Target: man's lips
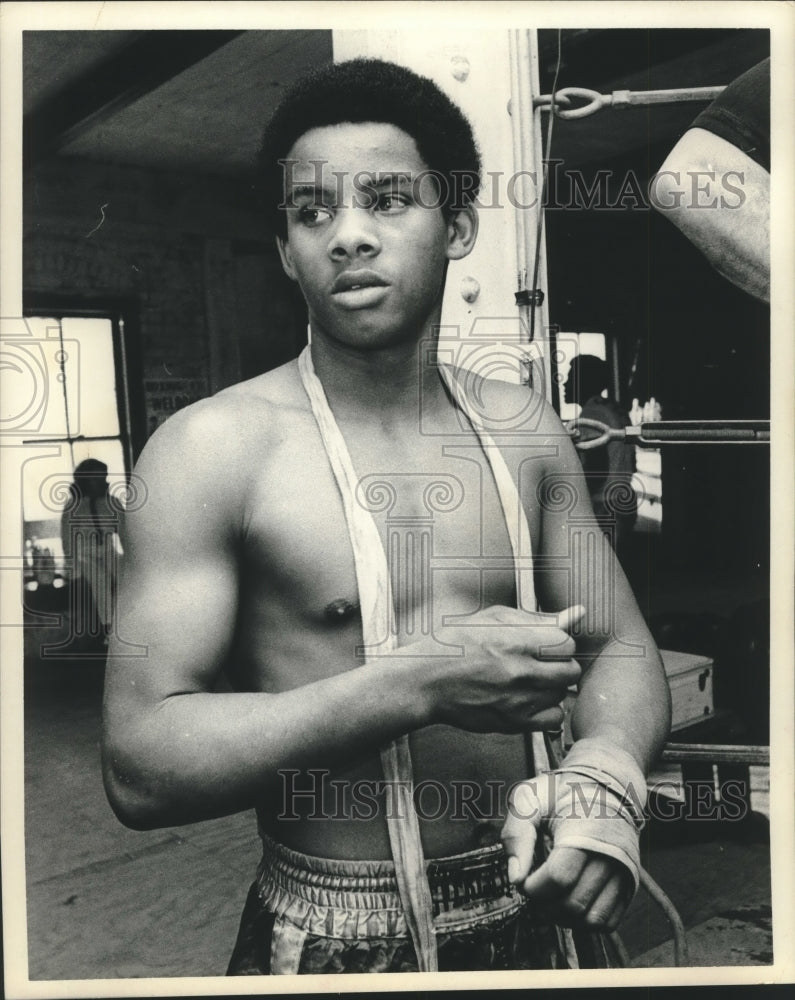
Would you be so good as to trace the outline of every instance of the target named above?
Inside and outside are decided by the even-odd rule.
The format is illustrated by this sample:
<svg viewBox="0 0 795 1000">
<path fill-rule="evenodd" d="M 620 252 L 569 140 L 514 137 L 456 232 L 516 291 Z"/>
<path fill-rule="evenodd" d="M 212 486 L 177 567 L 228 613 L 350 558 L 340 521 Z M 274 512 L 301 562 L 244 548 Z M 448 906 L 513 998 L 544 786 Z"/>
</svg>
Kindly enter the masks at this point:
<svg viewBox="0 0 795 1000">
<path fill-rule="evenodd" d="M 338 275 L 331 287 L 331 294 L 337 294 L 366 288 L 387 287 L 389 283 L 375 272 L 367 270 L 346 270 Z"/>
</svg>

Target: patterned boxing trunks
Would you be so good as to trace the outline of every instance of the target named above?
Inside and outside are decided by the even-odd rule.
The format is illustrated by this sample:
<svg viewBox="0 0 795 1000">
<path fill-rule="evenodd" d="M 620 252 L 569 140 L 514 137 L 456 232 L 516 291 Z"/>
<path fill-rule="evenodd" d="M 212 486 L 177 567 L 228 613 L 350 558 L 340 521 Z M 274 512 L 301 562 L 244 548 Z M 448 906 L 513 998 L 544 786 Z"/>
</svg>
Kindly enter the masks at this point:
<svg viewBox="0 0 795 1000">
<path fill-rule="evenodd" d="M 418 971 L 417 960 L 403 915 L 392 861 L 342 861 L 306 856 L 263 837 L 264 855 L 248 897 L 227 975 L 255 975 L 408 972 Z M 500 844 L 480 850 L 427 862 L 440 971 L 547 969 L 571 967 L 571 934 L 534 916 L 533 909 L 508 883 L 506 857 Z M 594 953 L 593 940 L 587 935 L 588 966 L 608 964 Z"/>
</svg>

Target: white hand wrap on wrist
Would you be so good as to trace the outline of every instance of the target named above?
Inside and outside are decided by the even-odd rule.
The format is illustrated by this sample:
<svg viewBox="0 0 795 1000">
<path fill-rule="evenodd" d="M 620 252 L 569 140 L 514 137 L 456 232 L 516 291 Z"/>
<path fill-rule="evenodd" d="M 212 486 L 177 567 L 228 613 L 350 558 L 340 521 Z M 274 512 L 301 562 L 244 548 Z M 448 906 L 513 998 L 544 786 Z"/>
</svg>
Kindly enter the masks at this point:
<svg viewBox="0 0 795 1000">
<path fill-rule="evenodd" d="M 577 742 L 557 770 L 548 773 L 555 778 L 554 792 L 550 796 L 551 811 L 547 821 L 555 847 L 566 846 L 607 855 L 624 864 L 632 876 L 637 891 L 640 867 L 639 834 L 644 824 L 643 812 L 647 798 L 647 788 L 644 775 L 634 759 L 627 753 L 600 739 L 586 738 Z"/>
</svg>

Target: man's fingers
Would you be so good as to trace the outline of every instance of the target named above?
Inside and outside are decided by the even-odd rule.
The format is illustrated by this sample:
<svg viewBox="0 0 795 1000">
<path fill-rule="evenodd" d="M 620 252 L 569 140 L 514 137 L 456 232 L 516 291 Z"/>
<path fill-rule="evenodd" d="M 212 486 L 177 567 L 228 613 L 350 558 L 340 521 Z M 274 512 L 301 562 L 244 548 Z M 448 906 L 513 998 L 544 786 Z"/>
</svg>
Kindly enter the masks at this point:
<svg viewBox="0 0 795 1000">
<path fill-rule="evenodd" d="M 631 893 L 627 879 L 619 873 L 614 873 L 608 880 L 600 892 L 593 900 L 585 917 L 585 923 L 590 929 L 611 931 L 616 929 L 631 898 Z"/>
<path fill-rule="evenodd" d="M 589 857 L 587 853 L 579 849 L 562 847 L 553 849 L 546 861 L 533 873 L 526 878 L 521 888 L 524 895 L 539 903 L 544 902 L 558 903 L 567 897 L 588 863 Z"/>
<path fill-rule="evenodd" d="M 474 624 L 482 625 L 492 623 L 497 624 L 518 625 L 522 625 L 526 623 L 526 615 L 519 608 L 498 605 L 494 605 L 485 610 L 480 611 L 471 616 Z"/>
<path fill-rule="evenodd" d="M 552 732 L 561 728 L 564 721 L 564 712 L 560 707 L 556 706 L 545 709 L 535 713 L 527 720 L 526 727 L 528 731 L 539 731 Z"/>
<path fill-rule="evenodd" d="M 563 858 L 553 858 L 554 852 L 549 857 L 558 865 L 561 881 L 575 876 L 572 884 L 562 886 L 558 898 L 548 897 L 548 904 L 558 923 L 565 925 L 583 924 L 595 901 L 600 898 L 604 890 L 610 883 L 615 871 L 609 860 L 601 856 L 571 848 L 558 848 L 566 853 Z M 576 875 L 581 859 L 569 858 L 569 853 L 573 854 L 575 850 L 586 859 L 584 864 Z"/>
<path fill-rule="evenodd" d="M 528 616 L 532 619 L 528 624 L 535 625 L 550 626 L 550 641 L 539 647 L 536 656 L 540 659 L 567 659 L 573 656 L 576 650 L 576 645 L 573 639 L 569 634 L 574 627 L 586 615 L 586 608 L 582 605 L 574 605 L 558 613 L 536 613 Z"/>
<path fill-rule="evenodd" d="M 616 863 L 605 857 L 574 848 L 559 847 L 553 849 L 546 861 L 521 884 L 521 892 L 534 902 L 545 906 L 558 924 L 565 926 L 585 926 L 592 930 L 614 930 L 618 925 L 632 896 L 629 877 L 623 870 L 617 871 Z"/>
<path fill-rule="evenodd" d="M 513 884 L 521 884 L 528 875 L 532 866 L 536 841 L 547 803 L 542 801 L 534 784 L 530 782 L 522 782 L 513 789 L 508 802 L 507 817 L 501 832 L 502 843 L 508 859 L 508 879 Z"/>
<path fill-rule="evenodd" d="M 559 612 L 525 611 L 514 607 L 495 605 L 472 616 L 472 624 L 485 624 L 489 619 L 497 624 L 522 625 L 536 625 L 556 627 L 565 632 L 569 632 L 586 614 L 585 606 L 578 604 L 569 607 Z"/>
<path fill-rule="evenodd" d="M 568 633 L 587 614 L 583 605 L 574 605 L 558 613 L 529 612 L 514 608 L 495 605 L 457 621 L 458 626 L 486 629 L 491 628 L 496 630 L 499 639 L 508 647 L 523 648 L 525 652 L 541 660 L 564 661 L 574 657 L 576 650 L 576 643 Z"/>
<path fill-rule="evenodd" d="M 528 671 L 527 667 L 526 656 L 520 664 L 519 669 L 523 666 L 526 671 L 526 680 L 530 687 L 543 691 L 556 689 L 555 700 L 559 702 L 564 697 L 568 688 L 572 685 L 578 683 L 582 675 L 582 670 L 578 662 L 572 658 L 564 658 L 554 655 L 556 650 L 547 648 L 536 652 L 535 656 L 530 655 L 535 662 Z M 549 658 L 542 658 L 541 652 L 549 654 Z"/>
<path fill-rule="evenodd" d="M 575 605 L 561 611 L 557 616 L 557 627 L 566 632 L 570 632 L 572 628 L 582 620 L 586 613 L 586 608 L 582 605 Z"/>
</svg>

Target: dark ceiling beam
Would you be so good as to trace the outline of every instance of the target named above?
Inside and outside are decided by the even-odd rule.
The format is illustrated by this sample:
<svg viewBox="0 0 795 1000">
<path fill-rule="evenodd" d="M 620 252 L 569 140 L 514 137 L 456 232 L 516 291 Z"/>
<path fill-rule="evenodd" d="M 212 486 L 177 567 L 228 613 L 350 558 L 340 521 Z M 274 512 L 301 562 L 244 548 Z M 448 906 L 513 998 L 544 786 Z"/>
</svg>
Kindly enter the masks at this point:
<svg viewBox="0 0 795 1000">
<path fill-rule="evenodd" d="M 243 33 L 239 31 L 165 30 L 143 32 L 126 47 L 66 86 L 41 106 L 25 116 L 23 127 L 23 161 L 26 168 L 43 159 L 52 155 L 85 132 L 205 58 Z"/>
<path fill-rule="evenodd" d="M 714 47 L 731 44 L 733 40 L 744 40 L 751 46 L 769 46 L 769 33 L 766 29 L 654 28 L 610 28 L 606 29 L 562 29 L 561 34 L 561 73 L 558 86 L 580 86 L 595 88 L 612 79 L 646 72 L 651 68 Z M 556 66 L 558 30 L 540 28 L 538 35 L 541 87 L 544 94 L 551 85 Z"/>
</svg>

